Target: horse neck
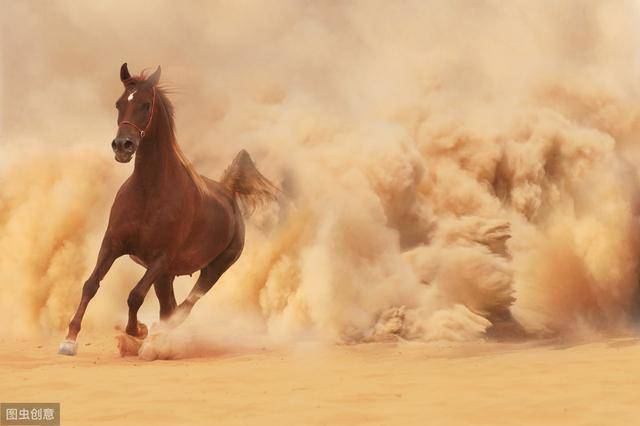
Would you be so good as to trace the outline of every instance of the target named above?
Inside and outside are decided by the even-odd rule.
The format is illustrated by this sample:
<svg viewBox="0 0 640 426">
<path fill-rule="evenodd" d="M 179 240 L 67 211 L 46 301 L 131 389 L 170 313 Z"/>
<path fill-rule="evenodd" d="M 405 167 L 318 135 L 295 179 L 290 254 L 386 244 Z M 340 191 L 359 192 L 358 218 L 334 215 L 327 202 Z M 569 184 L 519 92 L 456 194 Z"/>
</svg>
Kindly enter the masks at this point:
<svg viewBox="0 0 640 426">
<path fill-rule="evenodd" d="M 156 106 L 157 110 L 150 129 L 145 138 L 141 143 L 136 154 L 133 176 L 136 181 L 140 183 L 143 189 L 147 191 L 173 184 L 177 184 L 179 179 L 185 175 L 184 168 L 177 151 L 175 135 L 169 122 L 168 114 L 159 102 Z"/>
</svg>

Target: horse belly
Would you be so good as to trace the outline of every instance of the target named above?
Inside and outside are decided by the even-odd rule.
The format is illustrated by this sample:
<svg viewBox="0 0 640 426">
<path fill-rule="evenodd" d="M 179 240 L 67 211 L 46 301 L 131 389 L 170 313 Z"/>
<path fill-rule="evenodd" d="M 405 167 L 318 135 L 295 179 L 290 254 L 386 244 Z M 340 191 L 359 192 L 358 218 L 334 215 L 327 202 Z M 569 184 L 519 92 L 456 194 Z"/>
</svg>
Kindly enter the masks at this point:
<svg viewBox="0 0 640 426">
<path fill-rule="evenodd" d="M 140 257 L 133 255 L 128 256 L 136 263 L 146 268 L 148 268 L 148 264 L 141 259 Z"/>
<path fill-rule="evenodd" d="M 206 266 L 221 253 L 225 250 L 231 241 L 236 231 L 236 221 L 233 210 L 216 208 L 208 216 L 197 220 L 190 234 L 186 240 L 182 245 L 176 256 L 173 269 L 176 271 L 176 275 L 187 275 Z"/>
<path fill-rule="evenodd" d="M 176 275 L 189 275 L 198 270 L 202 269 L 214 259 L 226 248 L 227 244 L 222 244 L 220 240 L 212 239 L 208 241 L 201 240 L 199 244 L 187 244 L 178 253 L 173 263 L 172 270 L 174 270 Z"/>
</svg>

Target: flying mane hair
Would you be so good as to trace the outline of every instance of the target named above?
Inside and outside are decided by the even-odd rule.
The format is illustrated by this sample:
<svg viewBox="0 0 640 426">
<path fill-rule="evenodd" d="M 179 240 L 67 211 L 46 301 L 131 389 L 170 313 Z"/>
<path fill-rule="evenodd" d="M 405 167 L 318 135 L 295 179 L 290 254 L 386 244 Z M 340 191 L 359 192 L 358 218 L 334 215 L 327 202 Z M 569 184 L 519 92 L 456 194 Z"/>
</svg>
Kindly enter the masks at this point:
<svg viewBox="0 0 640 426">
<path fill-rule="evenodd" d="M 171 147 L 201 194 L 208 192 L 207 186 L 203 179 L 195 170 L 178 145 L 175 136 L 175 110 L 173 105 L 168 96 L 170 90 L 167 86 L 157 85 L 155 87 L 159 108 L 166 113 L 166 118 L 168 121 L 171 134 L 169 138 Z M 126 84 L 136 84 L 146 82 L 147 78 L 146 70 L 144 70 L 137 76 L 133 76 L 128 80 Z"/>
</svg>

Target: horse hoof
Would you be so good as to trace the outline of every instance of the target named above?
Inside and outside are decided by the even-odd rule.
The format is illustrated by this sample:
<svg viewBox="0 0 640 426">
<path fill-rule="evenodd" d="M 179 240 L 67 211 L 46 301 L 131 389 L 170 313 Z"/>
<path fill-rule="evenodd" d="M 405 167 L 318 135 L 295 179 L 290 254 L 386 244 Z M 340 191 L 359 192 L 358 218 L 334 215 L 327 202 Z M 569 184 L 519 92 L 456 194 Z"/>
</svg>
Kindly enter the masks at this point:
<svg viewBox="0 0 640 426">
<path fill-rule="evenodd" d="M 144 339 L 148 336 L 148 328 L 144 323 L 138 322 L 137 338 Z"/>
<path fill-rule="evenodd" d="M 129 327 L 125 328 L 125 333 L 131 336 L 139 339 L 143 339 L 147 337 L 148 333 L 148 329 L 147 327 L 144 323 L 138 322 L 136 326 L 135 331 L 130 329 Z M 122 329 L 120 328 L 116 328 L 117 330 L 122 331 Z"/>
<path fill-rule="evenodd" d="M 73 356 L 77 354 L 77 344 L 75 341 L 69 340 L 64 340 L 64 341 L 60 343 L 59 347 L 58 354 L 70 356 Z"/>
</svg>

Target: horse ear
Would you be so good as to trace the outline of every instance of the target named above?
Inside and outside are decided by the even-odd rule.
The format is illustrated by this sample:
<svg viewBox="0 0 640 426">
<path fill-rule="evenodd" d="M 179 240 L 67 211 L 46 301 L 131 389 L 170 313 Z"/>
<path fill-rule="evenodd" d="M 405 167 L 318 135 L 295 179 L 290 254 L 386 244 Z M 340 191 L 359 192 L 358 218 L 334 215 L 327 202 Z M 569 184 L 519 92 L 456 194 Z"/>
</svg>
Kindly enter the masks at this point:
<svg viewBox="0 0 640 426">
<path fill-rule="evenodd" d="M 159 64 L 156 70 L 156 71 L 147 78 L 146 82 L 152 86 L 155 86 L 159 82 L 161 73 L 161 68 Z"/>
<path fill-rule="evenodd" d="M 122 64 L 120 71 L 120 78 L 122 82 L 126 82 L 125 81 L 130 79 L 132 77 L 131 76 L 128 70 L 127 64 L 126 62 Z"/>
</svg>

